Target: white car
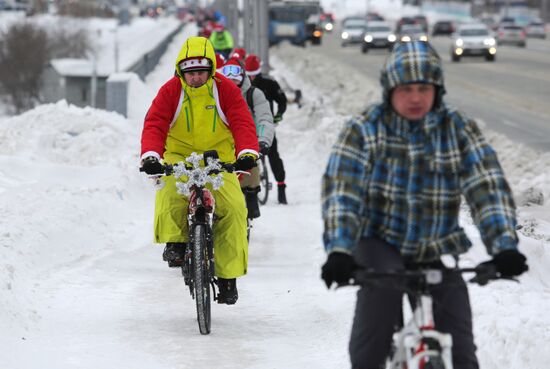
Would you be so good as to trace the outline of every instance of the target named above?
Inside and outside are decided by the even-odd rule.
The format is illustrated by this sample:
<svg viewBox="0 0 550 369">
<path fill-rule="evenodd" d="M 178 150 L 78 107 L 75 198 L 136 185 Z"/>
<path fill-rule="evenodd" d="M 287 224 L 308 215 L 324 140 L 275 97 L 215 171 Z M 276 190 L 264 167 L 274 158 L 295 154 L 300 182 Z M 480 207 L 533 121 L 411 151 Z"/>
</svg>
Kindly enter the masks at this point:
<svg viewBox="0 0 550 369">
<path fill-rule="evenodd" d="M 391 50 L 393 46 L 396 41 L 396 35 L 392 31 L 389 23 L 385 22 L 373 21 L 369 21 L 366 30 L 364 34 L 362 48 L 362 52 L 365 53 L 372 48 L 386 48 Z"/>
<path fill-rule="evenodd" d="M 397 38 L 400 42 L 409 42 L 418 40 L 428 42 L 428 35 L 423 26 L 419 24 L 403 24 L 400 29 L 399 34 Z"/>
<path fill-rule="evenodd" d="M 343 48 L 349 44 L 358 43 L 362 42 L 364 33 L 367 26 L 367 20 L 364 18 L 346 18 L 342 25 L 342 30 L 341 34 L 342 44 Z"/>
<path fill-rule="evenodd" d="M 459 26 L 459 27 L 452 37 L 451 52 L 451 57 L 452 61 L 457 62 L 464 56 L 483 56 L 488 61 L 494 61 L 496 57 L 496 41 L 491 32 L 485 24 L 467 24 Z"/>
<path fill-rule="evenodd" d="M 535 20 L 531 22 L 525 27 L 527 37 L 535 37 L 545 39 L 546 37 L 546 26 L 542 21 L 538 20 Z"/>
<path fill-rule="evenodd" d="M 524 27 L 518 25 L 510 24 L 506 24 L 499 27 L 497 33 L 497 45 L 512 44 L 521 47 L 526 47 L 527 40 L 525 31 Z"/>
</svg>

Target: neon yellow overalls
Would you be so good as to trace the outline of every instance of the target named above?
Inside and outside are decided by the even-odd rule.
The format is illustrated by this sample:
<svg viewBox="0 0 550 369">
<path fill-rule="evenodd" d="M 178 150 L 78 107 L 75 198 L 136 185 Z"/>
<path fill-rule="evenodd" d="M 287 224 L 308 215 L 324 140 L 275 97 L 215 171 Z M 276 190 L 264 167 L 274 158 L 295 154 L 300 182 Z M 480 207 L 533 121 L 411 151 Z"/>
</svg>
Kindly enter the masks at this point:
<svg viewBox="0 0 550 369">
<path fill-rule="evenodd" d="M 219 116 L 213 92 L 214 82 L 211 76 L 205 85 L 198 88 L 193 88 L 186 85 L 182 77 L 183 100 L 178 114 L 169 131 L 165 147 L 164 160 L 168 163 L 175 163 L 183 160 L 193 152 L 202 153 L 208 150 L 217 150 L 221 161 L 228 162 L 235 162 L 235 149 L 232 133 Z M 210 187 L 216 201 L 216 220 L 213 227 L 214 235 L 215 268 L 217 277 L 229 279 L 244 275 L 247 271 L 248 248 L 246 224 L 247 209 L 237 176 L 232 173 L 223 173 L 224 185 L 216 192 Z M 155 243 L 188 242 L 187 210 L 188 202 L 186 198 L 176 192 L 175 179 L 171 176 L 164 178 L 166 185 L 157 191 L 154 223 Z M 210 41 L 205 45 L 203 38 L 191 37 L 182 48 L 176 64 L 186 57 L 204 55 L 206 46 L 206 54 L 213 63 L 213 67 L 215 71 L 215 57 Z M 201 42 L 194 42 L 197 38 Z"/>
</svg>

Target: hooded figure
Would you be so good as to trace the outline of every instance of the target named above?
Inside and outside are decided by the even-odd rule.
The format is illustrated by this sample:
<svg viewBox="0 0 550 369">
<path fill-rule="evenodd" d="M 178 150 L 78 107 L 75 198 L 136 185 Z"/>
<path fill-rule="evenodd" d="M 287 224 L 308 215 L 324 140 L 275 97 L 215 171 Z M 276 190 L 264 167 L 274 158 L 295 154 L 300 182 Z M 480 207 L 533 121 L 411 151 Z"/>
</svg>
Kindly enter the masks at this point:
<svg viewBox="0 0 550 369">
<path fill-rule="evenodd" d="M 234 40 L 232 35 L 223 25 L 219 24 L 213 29 L 210 35 L 209 39 L 214 47 L 215 51 L 221 53 L 225 59 L 229 59 L 230 54 L 234 47 Z"/>
<path fill-rule="evenodd" d="M 388 58 L 381 72 L 383 102 L 368 107 L 362 115 L 349 121 L 342 130 L 331 152 L 322 185 L 322 213 L 324 221 L 324 245 L 329 257 L 322 269 L 322 277 L 327 285 L 348 282 L 357 265 L 382 271 L 424 267 L 441 267 L 440 255 L 449 254 L 457 257 L 468 250 L 471 244 L 459 223 L 460 198 L 465 198 L 489 254 L 494 257 L 489 261 L 502 276 L 516 276 L 527 270 L 526 259 L 517 249 L 515 205 L 508 185 L 494 151 L 484 138 L 475 121 L 443 102 L 445 90 L 441 60 L 429 43 L 417 41 L 397 44 Z M 349 348 L 353 368 L 377 368 L 382 366 L 389 352 L 394 327 L 400 320 L 402 292 L 381 287 L 372 289 L 363 287 L 359 292 Z M 436 329 L 452 334 L 453 343 L 453 367 L 463 369 L 478 369 L 472 330 L 471 313 L 466 286 L 460 275 L 454 274 L 433 294 Z"/>
<path fill-rule="evenodd" d="M 216 57 L 211 43 L 204 37 L 190 37 L 183 45 L 176 60 L 176 75 L 161 87 L 146 115 L 141 139 L 142 167 L 146 169 L 162 158 L 167 163 L 174 163 L 184 160 L 193 152 L 202 153 L 209 150 L 217 150 L 221 162 L 236 162 L 236 167 L 242 170 L 250 169 L 258 156 L 259 149 L 254 122 L 246 104 L 237 87 L 222 75 L 216 73 Z M 236 299 L 235 278 L 246 274 L 248 252 L 245 203 L 236 174 L 223 172 L 224 184 L 219 190 L 212 192 L 216 200 L 215 212 L 217 219 L 214 225 L 215 270 L 220 282 L 230 281 L 235 290 L 234 298 L 227 299 L 225 303 L 234 303 Z M 154 242 L 167 244 L 163 257 L 172 267 L 181 265 L 185 244 L 188 240 L 187 213 L 188 199 L 176 192 L 175 179 L 170 176 L 161 178 L 166 184 L 157 192 L 154 225 Z M 155 172 L 145 170 L 149 175 Z M 220 294 L 224 290 L 220 284 Z"/>
</svg>

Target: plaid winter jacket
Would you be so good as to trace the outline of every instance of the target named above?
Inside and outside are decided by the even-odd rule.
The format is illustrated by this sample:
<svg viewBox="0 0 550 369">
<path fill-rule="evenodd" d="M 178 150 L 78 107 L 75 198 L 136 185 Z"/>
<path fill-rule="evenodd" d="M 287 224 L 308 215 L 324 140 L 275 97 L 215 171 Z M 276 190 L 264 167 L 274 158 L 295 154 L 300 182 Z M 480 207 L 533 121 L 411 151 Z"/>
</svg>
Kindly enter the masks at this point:
<svg viewBox="0 0 550 369">
<path fill-rule="evenodd" d="M 351 253 L 360 237 L 377 237 L 398 248 L 404 257 L 417 261 L 431 261 L 443 254 L 460 254 L 472 246 L 458 222 L 462 195 L 470 208 L 473 219 L 490 254 L 517 247 L 515 207 L 511 192 L 494 151 L 485 140 L 474 121 L 443 103 L 441 97 L 444 91 L 440 67 L 423 65 L 439 60 L 431 49 L 409 50 L 413 45 L 395 49 L 382 72 L 385 101 L 366 110 L 361 117 L 353 119 L 346 124 L 333 147 L 323 179 L 322 190 L 322 211 L 324 222 L 324 242 L 327 252 L 337 251 Z M 424 82 L 435 84 L 439 92 L 434 109 L 421 121 L 411 122 L 397 115 L 389 105 L 390 90 L 400 83 Z M 389 82 L 388 73 L 396 82 Z"/>
</svg>

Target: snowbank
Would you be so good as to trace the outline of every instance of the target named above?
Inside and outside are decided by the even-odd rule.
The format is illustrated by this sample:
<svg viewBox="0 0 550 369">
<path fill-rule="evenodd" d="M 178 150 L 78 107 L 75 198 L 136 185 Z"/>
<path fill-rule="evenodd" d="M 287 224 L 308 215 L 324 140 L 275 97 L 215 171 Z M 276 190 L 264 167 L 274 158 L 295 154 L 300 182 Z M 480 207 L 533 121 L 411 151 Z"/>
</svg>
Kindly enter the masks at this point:
<svg viewBox="0 0 550 369">
<path fill-rule="evenodd" d="M 0 319 L 0 327 L 10 322 L 19 329 L 26 329 L 29 322 L 37 319 L 35 310 L 44 291 L 40 290 L 41 279 L 70 267 L 76 260 L 80 265 L 103 255 L 118 247 L 131 247 L 130 240 L 140 236 L 139 226 L 135 230 L 136 220 L 127 207 L 128 202 L 150 207 L 141 194 L 143 183 L 136 177 L 139 149 L 139 127 L 116 114 L 90 108 L 80 109 L 63 101 L 56 104 L 43 105 L 22 115 L 4 120 L 0 126 L 0 200 L 2 204 L 2 222 L 0 226 L 0 281 L 0 303 L 10 319 Z"/>
</svg>

